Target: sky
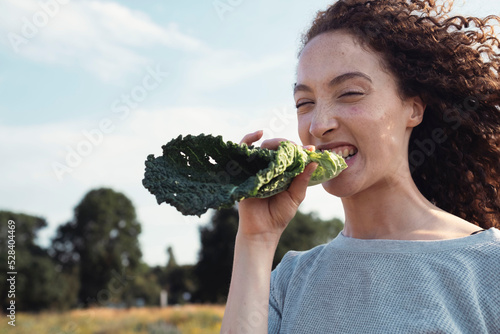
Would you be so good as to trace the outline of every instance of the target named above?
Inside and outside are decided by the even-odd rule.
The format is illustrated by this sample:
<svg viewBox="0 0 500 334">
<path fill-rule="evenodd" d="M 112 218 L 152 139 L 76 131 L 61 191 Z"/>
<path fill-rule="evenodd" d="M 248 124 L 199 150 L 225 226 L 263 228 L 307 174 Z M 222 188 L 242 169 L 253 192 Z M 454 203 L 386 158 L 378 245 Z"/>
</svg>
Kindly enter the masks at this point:
<svg viewBox="0 0 500 334">
<path fill-rule="evenodd" d="M 40 232 L 38 243 L 48 247 L 58 227 L 72 219 L 74 209 L 89 190 L 107 186 L 124 194 L 132 201 L 142 228 L 140 240 L 144 261 L 151 265 L 163 265 L 167 262 L 166 248 L 172 245 L 178 264 L 195 264 L 200 247 L 199 227 L 209 223 L 213 210 L 199 217 L 184 216 L 167 204 L 158 205 L 154 197 L 142 185 L 145 158 L 150 154 L 161 155 L 161 146 L 181 134 L 221 134 L 225 140 L 237 142 L 247 133 L 264 129 L 264 138 L 280 137 L 298 142 L 296 116 L 292 94 L 300 39 L 318 10 L 324 9 L 332 2 L 325 0 L 231 0 L 143 1 L 121 0 L 110 1 L 60 0 L 0 0 L 0 195 L 0 209 L 31 214 L 45 218 L 49 226 Z M 314 212 L 323 219 L 345 218 L 340 200 L 326 193 L 321 186 L 310 187 L 300 210 L 304 212 Z M 500 13 L 500 2 L 456 1 L 456 12 L 481 16 Z"/>
</svg>

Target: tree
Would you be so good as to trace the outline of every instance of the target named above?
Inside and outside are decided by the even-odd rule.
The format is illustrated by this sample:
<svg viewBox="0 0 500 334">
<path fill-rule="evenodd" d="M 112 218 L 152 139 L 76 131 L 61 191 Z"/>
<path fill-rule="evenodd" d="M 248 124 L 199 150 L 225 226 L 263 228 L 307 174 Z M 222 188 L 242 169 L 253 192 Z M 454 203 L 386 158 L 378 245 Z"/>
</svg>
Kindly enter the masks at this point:
<svg viewBox="0 0 500 334">
<path fill-rule="evenodd" d="M 78 269 L 80 284 L 78 296 L 82 305 L 99 304 L 103 305 L 125 299 L 124 293 L 130 289 L 125 288 L 133 281 L 135 272 L 140 264 L 141 255 L 138 239 L 141 229 L 140 223 L 136 219 L 136 213 L 131 201 L 124 194 L 116 192 L 108 188 L 100 188 L 88 192 L 74 210 L 74 219 L 58 228 L 57 234 L 52 243 L 53 254 L 65 271 Z"/>
<path fill-rule="evenodd" d="M 160 303 L 160 296 L 161 288 L 159 282 L 158 284 L 159 279 L 154 269 L 150 268 L 146 263 L 141 262 L 137 269 L 133 278 L 129 284 L 124 285 L 122 294 L 123 298 L 122 302 L 128 307 L 133 306 L 140 300 L 146 305 L 151 306 L 158 306 Z"/>
<path fill-rule="evenodd" d="M 238 211 L 234 208 L 218 210 L 214 213 L 209 224 L 200 228 L 201 250 L 199 256 L 199 260 L 195 267 L 195 273 L 198 289 L 194 296 L 195 301 L 211 303 L 224 303 L 226 299 L 231 276 L 235 238 L 238 225 Z"/>
<path fill-rule="evenodd" d="M 193 272 L 194 265 L 185 265 L 179 266 L 176 262 L 172 247 L 168 247 L 167 251 L 169 258 L 168 262 L 165 268 L 165 272 L 164 276 L 163 285 L 166 289 L 168 293 L 168 304 L 183 304 L 190 300 L 192 295 L 195 291 L 196 286 L 194 281 Z"/>
<path fill-rule="evenodd" d="M 172 269 L 178 266 L 173 251 L 173 249 L 170 245 L 167 249 L 167 253 L 169 257 L 166 268 L 167 270 Z"/>
<path fill-rule="evenodd" d="M 273 261 L 273 268 L 278 264 L 286 253 L 291 250 L 301 251 L 310 249 L 318 245 L 326 243 L 332 240 L 343 228 L 343 223 L 340 219 L 336 218 L 329 220 L 323 220 L 317 217 L 316 213 L 303 213 L 298 211 L 281 236 Z"/>
<path fill-rule="evenodd" d="M 15 277 L 14 291 L 15 298 L 9 298 L 10 284 L 0 284 L 1 307 L 5 311 L 10 300 L 15 300 L 16 311 L 37 311 L 48 308 L 57 309 L 66 309 L 77 299 L 73 289 L 78 284 L 74 277 L 61 272 L 52 258 L 48 255 L 47 250 L 37 245 L 35 241 L 38 232 L 47 226 L 47 222 L 42 218 L 25 214 L 6 211 L 0 211 L 0 257 L 0 278 L 1 282 L 7 282 L 7 278 Z M 11 225 L 16 229 L 8 229 L 9 221 L 15 222 Z M 18 272 L 14 275 L 10 275 L 6 272 Z M 8 260 L 12 263 L 8 266 Z"/>
<path fill-rule="evenodd" d="M 238 211 L 234 208 L 216 211 L 209 224 L 200 228 L 201 248 L 199 259 L 195 269 L 198 285 L 198 289 L 194 297 L 195 301 L 214 303 L 224 303 L 226 299 L 231 276 L 234 248 L 234 243 L 238 226 Z M 334 238 L 343 228 L 343 224 L 339 219 L 325 220 L 320 219 L 313 213 L 303 213 L 299 211 L 287 227 L 282 235 L 273 260 L 273 268 L 277 265 L 286 252 L 290 250 L 306 250 L 327 242 Z"/>
</svg>

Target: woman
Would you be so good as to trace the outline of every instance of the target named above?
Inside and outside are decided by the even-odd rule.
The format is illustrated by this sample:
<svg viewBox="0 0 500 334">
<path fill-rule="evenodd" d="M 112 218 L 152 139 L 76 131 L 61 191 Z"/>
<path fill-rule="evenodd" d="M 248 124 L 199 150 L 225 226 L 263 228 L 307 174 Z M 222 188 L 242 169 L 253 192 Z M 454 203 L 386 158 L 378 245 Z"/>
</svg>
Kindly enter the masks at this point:
<svg viewBox="0 0 500 334">
<path fill-rule="evenodd" d="M 336 178 L 323 184 L 326 192 L 341 198 L 345 213 L 345 228 L 333 241 L 306 252 L 289 252 L 271 275 L 272 258 L 281 234 L 303 200 L 308 180 L 316 165 L 311 164 L 293 182 L 287 191 L 267 199 L 245 199 L 239 205 L 240 222 L 236 241 L 233 274 L 221 333 L 298 333 L 500 333 L 500 232 L 499 165 L 500 93 L 498 40 L 492 33 L 491 22 L 499 23 L 498 16 L 485 20 L 463 17 L 446 18 L 450 3 L 439 6 L 432 0 L 341 0 L 318 15 L 305 37 L 299 59 L 294 96 L 297 106 L 299 133 L 302 143 L 320 149 L 341 152 L 349 167 Z M 242 142 L 249 144 L 261 139 L 261 131 L 243 137 Z M 276 148 L 281 138 L 262 142 L 263 147 Z"/>
</svg>

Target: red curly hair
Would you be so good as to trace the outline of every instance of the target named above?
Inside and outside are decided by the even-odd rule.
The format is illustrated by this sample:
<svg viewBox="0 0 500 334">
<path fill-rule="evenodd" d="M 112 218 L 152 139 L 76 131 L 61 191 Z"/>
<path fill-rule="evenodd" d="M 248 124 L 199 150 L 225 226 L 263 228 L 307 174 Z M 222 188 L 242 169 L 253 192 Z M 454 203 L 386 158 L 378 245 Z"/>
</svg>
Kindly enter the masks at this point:
<svg viewBox="0 0 500 334">
<path fill-rule="evenodd" d="M 427 105 L 422 123 L 413 130 L 410 140 L 408 157 L 413 180 L 423 195 L 437 206 L 483 228 L 500 227 L 500 88 L 499 69 L 500 65 L 499 42 L 494 30 L 500 24 L 499 16 L 489 16 L 483 19 L 475 17 L 449 16 L 454 1 L 416 0 L 340 0 L 324 11 L 319 12 L 311 27 L 303 37 L 303 47 L 316 36 L 328 31 L 341 30 L 349 32 L 365 46 L 382 55 L 385 67 L 395 76 L 401 97 L 420 96 Z"/>
</svg>

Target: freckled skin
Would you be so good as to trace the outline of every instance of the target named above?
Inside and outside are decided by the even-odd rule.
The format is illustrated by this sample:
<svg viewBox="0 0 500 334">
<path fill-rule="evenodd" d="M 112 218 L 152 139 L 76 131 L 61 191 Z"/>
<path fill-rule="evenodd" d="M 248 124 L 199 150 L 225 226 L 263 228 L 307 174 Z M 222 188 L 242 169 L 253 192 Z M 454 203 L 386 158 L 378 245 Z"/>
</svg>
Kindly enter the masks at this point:
<svg viewBox="0 0 500 334">
<path fill-rule="evenodd" d="M 389 185 L 393 182 L 399 182 L 401 177 L 410 178 L 407 156 L 407 147 L 412 128 L 420 122 L 421 118 L 415 115 L 415 99 L 401 100 L 398 94 L 395 79 L 382 66 L 379 56 L 363 47 L 348 34 L 343 32 L 329 32 L 317 36 L 307 44 L 300 57 L 297 72 L 297 83 L 310 87 L 308 92 L 300 91 L 295 94 L 296 103 L 311 102 L 298 108 L 299 135 L 304 145 L 323 145 L 335 142 L 346 142 L 355 146 L 359 151 L 349 163 L 349 168 L 335 179 L 322 185 L 331 194 L 342 197 L 349 197 L 371 188 Z M 362 72 L 371 78 L 372 83 L 362 78 L 353 78 L 334 86 L 328 85 L 332 79 L 347 72 Z M 358 95 L 341 96 L 354 90 Z"/>
</svg>

